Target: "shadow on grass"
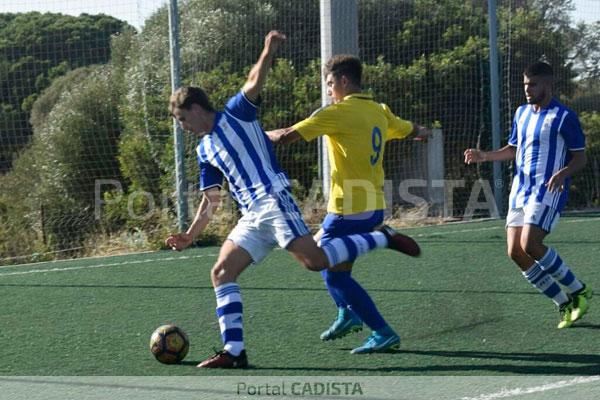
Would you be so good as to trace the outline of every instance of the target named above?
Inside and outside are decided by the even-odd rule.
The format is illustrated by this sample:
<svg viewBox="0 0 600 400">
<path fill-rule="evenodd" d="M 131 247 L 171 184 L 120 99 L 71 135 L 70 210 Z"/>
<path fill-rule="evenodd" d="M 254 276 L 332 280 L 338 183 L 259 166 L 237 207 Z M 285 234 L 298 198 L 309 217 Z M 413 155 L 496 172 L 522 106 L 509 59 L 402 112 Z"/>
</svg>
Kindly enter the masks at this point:
<svg viewBox="0 0 600 400">
<path fill-rule="evenodd" d="M 600 325 L 587 323 L 583 322 L 577 322 L 577 323 L 572 325 L 569 329 L 600 329 Z"/>
<path fill-rule="evenodd" d="M 594 354 L 527 353 L 509 352 L 453 351 L 396 350 L 383 353 L 378 353 L 376 357 L 383 357 L 387 356 L 395 358 L 404 355 L 415 355 L 429 358 L 434 357 L 427 365 L 411 365 L 375 367 L 371 368 L 361 367 L 329 367 L 325 368 L 317 366 L 306 367 L 282 366 L 253 366 L 252 369 L 258 371 L 298 371 L 299 374 L 316 372 L 336 374 L 342 372 L 349 374 L 370 373 L 376 373 L 411 375 L 487 375 L 510 374 L 535 375 L 600 375 L 600 355 Z M 444 363 L 442 359 L 459 359 L 459 362 Z M 368 354 L 355 357 L 369 357 Z M 461 358 L 468 361 L 461 363 Z"/>
</svg>

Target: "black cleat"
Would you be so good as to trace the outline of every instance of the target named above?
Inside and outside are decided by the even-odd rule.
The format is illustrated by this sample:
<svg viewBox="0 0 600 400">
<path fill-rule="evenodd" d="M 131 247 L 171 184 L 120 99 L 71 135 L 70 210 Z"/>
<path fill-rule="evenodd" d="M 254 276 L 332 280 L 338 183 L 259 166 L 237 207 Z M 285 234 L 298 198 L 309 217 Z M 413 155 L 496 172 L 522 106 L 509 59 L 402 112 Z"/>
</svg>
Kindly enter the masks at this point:
<svg viewBox="0 0 600 400">
<path fill-rule="evenodd" d="M 234 356 L 228 352 L 224 350 L 218 352 L 213 356 L 202 362 L 197 365 L 198 368 L 247 368 L 248 362 L 245 350 L 242 351 L 239 356 Z"/>
<path fill-rule="evenodd" d="M 421 252 L 420 248 L 416 241 L 410 237 L 402 234 L 398 232 L 389 226 L 384 224 L 376 228 L 376 230 L 382 232 L 386 237 L 388 241 L 388 248 L 401 252 L 410 256 L 415 257 L 419 256 Z"/>
</svg>

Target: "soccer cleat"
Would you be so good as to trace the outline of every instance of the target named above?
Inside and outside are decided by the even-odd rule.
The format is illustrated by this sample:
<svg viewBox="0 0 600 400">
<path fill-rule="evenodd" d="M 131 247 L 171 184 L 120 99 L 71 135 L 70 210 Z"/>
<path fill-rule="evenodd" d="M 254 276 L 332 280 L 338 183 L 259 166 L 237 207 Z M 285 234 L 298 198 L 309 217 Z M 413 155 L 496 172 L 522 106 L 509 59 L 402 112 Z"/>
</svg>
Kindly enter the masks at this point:
<svg viewBox="0 0 600 400">
<path fill-rule="evenodd" d="M 571 326 L 573 322 L 572 316 L 573 308 L 573 300 L 569 300 L 569 301 L 559 306 L 560 321 L 557 327 L 559 329 L 567 328 Z"/>
<path fill-rule="evenodd" d="M 573 322 L 578 320 L 583 317 L 586 313 L 589 307 L 588 301 L 592 296 L 592 289 L 584 285 L 584 287 L 578 291 L 571 294 L 573 301 L 573 310 L 571 316 Z"/>
<path fill-rule="evenodd" d="M 363 328 L 363 324 L 360 318 L 351 310 L 347 308 L 338 308 L 338 316 L 329 329 L 323 332 L 320 336 L 321 340 L 325 341 L 339 339 L 353 332 L 360 332 Z"/>
<path fill-rule="evenodd" d="M 391 333 L 387 334 L 379 333 L 375 331 L 369 336 L 361 346 L 356 348 L 351 351 L 352 354 L 365 354 L 377 352 L 383 352 L 394 349 L 398 349 L 400 344 L 400 338 L 397 334 L 390 330 Z"/>
<path fill-rule="evenodd" d="M 199 368 L 245 368 L 248 366 L 248 362 L 245 350 L 242 350 L 239 356 L 234 356 L 228 352 L 224 350 L 218 352 L 213 356 L 203 361 L 196 366 Z"/>
<path fill-rule="evenodd" d="M 386 236 L 388 243 L 388 248 L 401 252 L 410 256 L 415 257 L 419 256 L 421 252 L 420 248 L 416 241 L 410 237 L 402 234 L 398 232 L 386 224 L 382 224 L 376 229 L 381 232 Z"/>
</svg>

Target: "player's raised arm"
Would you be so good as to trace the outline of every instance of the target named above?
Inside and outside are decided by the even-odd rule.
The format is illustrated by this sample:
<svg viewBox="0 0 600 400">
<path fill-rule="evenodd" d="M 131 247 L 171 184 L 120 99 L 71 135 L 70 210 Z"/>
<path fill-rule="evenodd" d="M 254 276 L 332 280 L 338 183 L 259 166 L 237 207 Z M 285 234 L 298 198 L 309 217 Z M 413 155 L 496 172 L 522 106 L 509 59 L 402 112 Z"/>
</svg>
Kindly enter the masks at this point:
<svg viewBox="0 0 600 400">
<path fill-rule="evenodd" d="M 259 97 L 260 92 L 266 80 L 266 77 L 273 61 L 274 55 L 280 46 L 286 38 L 284 34 L 278 31 L 273 30 L 266 35 L 264 47 L 256 63 L 252 68 L 248 76 L 247 80 L 242 89 L 246 96 L 251 102 L 256 103 Z"/>
<path fill-rule="evenodd" d="M 218 188 L 213 187 L 204 191 L 202 199 L 195 216 L 194 220 L 186 232 L 177 234 L 172 234 L 165 240 L 165 244 L 175 250 L 180 251 L 190 246 L 195 238 L 209 223 L 220 202 L 220 193 Z"/>
</svg>

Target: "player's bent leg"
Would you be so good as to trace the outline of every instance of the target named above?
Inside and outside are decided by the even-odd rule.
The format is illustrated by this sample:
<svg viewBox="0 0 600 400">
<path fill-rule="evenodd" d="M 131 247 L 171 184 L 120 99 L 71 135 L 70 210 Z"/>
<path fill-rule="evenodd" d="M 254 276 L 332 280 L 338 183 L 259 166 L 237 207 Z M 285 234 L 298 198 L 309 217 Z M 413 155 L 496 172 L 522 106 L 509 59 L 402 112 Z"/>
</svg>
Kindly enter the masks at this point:
<svg viewBox="0 0 600 400">
<path fill-rule="evenodd" d="M 358 257 L 374 249 L 387 247 L 404 253 L 413 256 L 418 256 L 420 253 L 420 249 L 417 243 L 411 238 L 405 235 L 400 234 L 385 224 L 378 231 L 365 233 L 354 234 L 336 237 L 319 247 L 310 235 L 305 235 L 297 238 L 287 245 L 286 249 L 299 261 L 307 268 L 313 271 L 317 271 L 346 262 L 352 262 Z"/>
<path fill-rule="evenodd" d="M 306 268 L 312 271 L 321 271 L 329 266 L 329 261 L 324 251 L 319 247 L 317 245 L 313 238 L 309 235 L 305 235 L 295 239 L 289 243 L 286 249 L 298 261 Z"/>
<path fill-rule="evenodd" d="M 510 226 L 512 227 L 507 227 L 507 249 L 508 255 L 522 271 L 526 271 L 529 267 L 535 263 L 535 260 L 526 253 L 521 246 L 521 240 L 522 226 L 514 227 Z"/>
<path fill-rule="evenodd" d="M 572 299 L 572 309 L 568 312 L 562 312 L 560 328 L 568 327 L 574 322 L 580 319 L 588 311 L 588 299 L 591 298 L 591 289 L 587 290 L 585 284 L 578 279 L 568 265 L 564 263 L 557 251 L 553 248 L 544 246 L 541 242 L 548 233 L 537 225 L 527 224 L 524 228 L 522 244 L 527 246 L 526 251 L 533 257 L 535 257 L 540 268 L 557 282 L 564 286 Z M 570 317 L 566 321 L 566 315 Z"/>
<path fill-rule="evenodd" d="M 247 251 L 230 240 L 226 240 L 223 244 L 220 250 L 219 256 L 211 271 L 211 280 L 214 287 L 230 282 L 235 282 L 244 269 L 254 261 Z"/>
<path fill-rule="evenodd" d="M 349 273 L 352 269 L 352 263 L 341 263 L 327 270 L 320 271 L 329 293 L 338 308 L 338 313 L 331 326 L 320 335 L 321 340 L 325 341 L 338 339 L 346 336 L 351 333 L 361 331 L 363 327 L 363 323 L 360 317 L 349 307 L 345 299 L 345 288 L 340 283 L 338 278 L 338 273 L 343 272 Z"/>
<path fill-rule="evenodd" d="M 523 227 L 520 239 L 520 244 L 522 249 L 532 258 L 536 260 L 540 260 L 546 253 L 549 249 L 542 243 L 547 234 L 543 229 L 535 225 L 529 224 L 525 224 Z"/>
<path fill-rule="evenodd" d="M 560 287 L 553 277 L 544 270 L 539 263 L 528 254 L 522 247 L 523 240 L 522 239 L 522 227 L 509 226 L 507 229 L 507 240 L 508 254 L 519 267 L 524 278 L 541 293 L 553 301 L 559 309 L 560 319 L 558 326 L 559 330 L 571 326 L 573 321 L 572 317 L 573 305 L 569 297 Z"/>
<path fill-rule="evenodd" d="M 248 365 L 246 353 L 244 348 L 243 331 L 243 308 L 239 285 L 235 281 L 240 274 L 253 261 L 248 252 L 234 243 L 230 240 L 226 240 L 222 247 L 217 261 L 211 272 L 211 276 L 215 292 L 217 306 L 216 310 L 224 349 L 213 356 L 198 364 L 198 368 L 244 368 Z"/>
<path fill-rule="evenodd" d="M 330 296 L 337 307 L 338 308 L 347 308 L 348 306 L 343 297 L 343 293 L 339 289 L 336 284 L 336 280 L 332 278 L 331 272 L 347 271 L 351 271 L 352 263 L 342 263 L 344 264 L 337 265 L 329 269 L 325 269 L 320 271 L 322 278 Z"/>
</svg>

